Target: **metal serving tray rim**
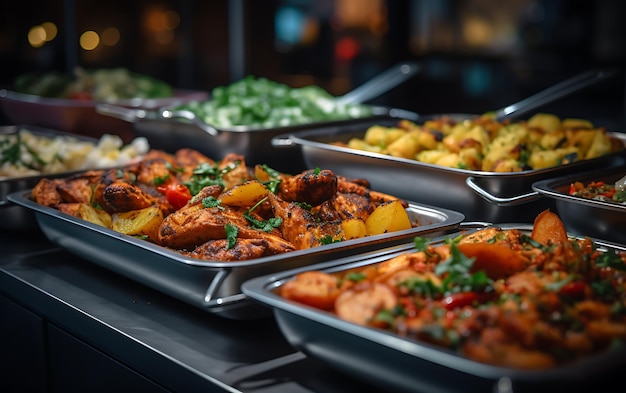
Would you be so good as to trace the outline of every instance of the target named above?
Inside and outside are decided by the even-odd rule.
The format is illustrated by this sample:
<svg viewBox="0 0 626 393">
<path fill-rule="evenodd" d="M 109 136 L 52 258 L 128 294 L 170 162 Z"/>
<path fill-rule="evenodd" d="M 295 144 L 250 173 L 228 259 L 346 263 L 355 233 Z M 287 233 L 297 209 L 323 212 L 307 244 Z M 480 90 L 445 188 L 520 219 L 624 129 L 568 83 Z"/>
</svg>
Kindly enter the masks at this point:
<svg viewBox="0 0 626 393">
<path fill-rule="evenodd" d="M 126 243 L 167 257 L 178 263 L 193 266 L 211 268 L 230 268 L 243 267 L 269 263 L 282 260 L 288 257 L 295 258 L 312 254 L 326 254 L 351 248 L 356 248 L 358 253 L 358 247 L 377 242 L 384 244 L 394 240 L 408 237 L 412 234 L 426 234 L 456 227 L 465 219 L 463 214 L 452 210 L 436 208 L 409 202 L 409 207 L 441 216 L 443 220 L 439 223 L 422 225 L 411 229 L 386 234 L 369 236 L 326 245 L 319 247 L 258 258 L 252 260 L 225 262 L 191 258 L 169 249 L 129 235 L 125 235 L 115 231 L 63 213 L 55 209 L 41 205 L 33 201 L 28 197 L 32 190 L 22 190 L 7 195 L 8 200 L 38 213 L 44 214 L 88 229 L 109 237 L 116 238 Z"/>
<path fill-rule="evenodd" d="M 529 370 L 490 365 L 469 359 L 448 349 L 410 338 L 405 338 L 393 333 L 344 321 L 329 312 L 282 298 L 274 290 L 299 273 L 313 270 L 333 272 L 346 270 L 353 267 L 364 266 L 386 260 L 395 256 L 416 249 L 413 243 L 393 246 L 375 253 L 356 255 L 252 278 L 244 282 L 241 287 L 246 296 L 272 308 L 275 314 L 285 313 L 304 318 L 313 323 L 325 325 L 367 340 L 438 365 L 449 369 L 464 372 L 470 375 L 491 379 L 506 377 L 513 378 L 519 382 L 539 382 L 538 378 L 544 380 L 571 376 L 572 370 L 580 371 L 592 366 L 601 367 L 603 362 L 610 359 L 621 360 L 626 354 L 626 344 L 616 350 L 609 350 L 569 364 L 549 369 Z M 509 224 L 493 224 L 502 229 L 518 229 L 530 232 L 533 226 L 529 224 Z M 598 246 L 626 251 L 626 246 L 598 239 L 593 239 Z M 571 238 L 583 238 L 579 235 L 568 234 Z M 453 235 L 449 235 L 432 241 L 440 241 Z"/>
<path fill-rule="evenodd" d="M 282 134 L 273 138 L 272 143 L 276 146 L 288 146 L 294 144 L 304 147 L 312 147 L 324 150 L 339 152 L 382 160 L 394 161 L 400 163 L 446 172 L 454 172 L 470 176 L 479 177 L 528 177 L 551 172 L 556 169 L 568 167 L 575 171 L 575 168 L 586 164 L 590 160 L 580 160 L 564 165 L 538 169 L 526 170 L 514 172 L 496 172 L 464 169 L 442 166 L 390 155 L 334 145 L 309 138 L 318 134 L 324 130 L 318 129 L 310 129 L 306 130 Z M 624 149 L 596 158 L 605 159 L 620 156 L 626 156 L 626 135 L 615 132 L 608 132 L 609 136 L 622 142 Z"/>
<path fill-rule="evenodd" d="M 207 128 L 220 132 L 244 133 L 251 132 L 265 132 L 270 131 L 277 132 L 281 132 L 289 130 L 296 130 L 346 124 L 353 122 L 374 120 L 382 117 L 389 116 L 393 118 L 404 118 L 414 120 L 421 118 L 417 113 L 399 108 L 361 104 L 370 108 L 372 111 L 371 115 L 360 117 L 351 117 L 340 119 L 291 124 L 289 125 L 269 127 L 254 127 L 243 125 L 224 127 L 205 122 L 189 110 L 172 110 L 181 104 L 162 107 L 149 113 L 143 112 L 134 112 L 138 115 L 138 119 L 146 119 L 173 122 L 181 124 L 194 125 L 206 131 Z M 184 117 L 179 115 L 184 113 Z"/>
</svg>

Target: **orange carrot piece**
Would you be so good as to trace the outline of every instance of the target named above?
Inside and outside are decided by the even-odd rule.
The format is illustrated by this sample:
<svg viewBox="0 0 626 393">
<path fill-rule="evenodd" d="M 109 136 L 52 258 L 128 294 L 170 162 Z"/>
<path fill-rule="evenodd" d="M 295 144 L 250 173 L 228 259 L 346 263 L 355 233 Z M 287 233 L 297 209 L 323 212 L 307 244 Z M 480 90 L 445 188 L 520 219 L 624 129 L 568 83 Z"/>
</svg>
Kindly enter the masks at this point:
<svg viewBox="0 0 626 393">
<path fill-rule="evenodd" d="M 500 244 L 482 243 L 463 243 L 457 245 L 458 249 L 466 256 L 475 259 L 472 269 L 473 272 L 483 270 L 487 276 L 494 280 L 507 277 L 526 268 L 527 261 L 522 255 L 505 245 Z"/>
</svg>

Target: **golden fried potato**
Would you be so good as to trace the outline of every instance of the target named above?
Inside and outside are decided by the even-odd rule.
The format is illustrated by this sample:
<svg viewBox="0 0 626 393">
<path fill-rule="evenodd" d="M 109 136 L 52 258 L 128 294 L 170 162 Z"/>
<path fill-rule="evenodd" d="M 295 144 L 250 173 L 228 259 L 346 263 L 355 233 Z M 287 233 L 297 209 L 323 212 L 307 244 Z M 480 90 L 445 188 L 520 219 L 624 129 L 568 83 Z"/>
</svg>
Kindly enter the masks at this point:
<svg viewBox="0 0 626 393">
<path fill-rule="evenodd" d="M 367 234 L 365 223 L 361 218 L 351 218 L 342 220 L 341 225 L 343 232 L 344 232 L 345 240 L 355 239 L 365 237 Z"/>
<path fill-rule="evenodd" d="M 125 212 L 115 213 L 112 216 L 111 228 L 116 231 L 125 234 L 135 236 L 144 236 L 154 240 L 157 239 L 158 231 L 164 217 L 161 209 L 155 206 L 152 206 L 147 208 Z"/>
<path fill-rule="evenodd" d="M 412 227 L 408 215 L 401 202 L 396 200 L 377 206 L 365 222 L 366 230 L 367 235 L 374 235 L 409 229 Z"/>
<path fill-rule="evenodd" d="M 253 180 L 240 185 L 235 186 L 227 190 L 217 198 L 221 200 L 221 204 L 240 207 L 251 207 L 266 197 L 269 191 L 260 182 Z"/>
<path fill-rule="evenodd" d="M 109 228 L 111 227 L 112 218 L 110 214 L 103 210 L 84 203 L 61 203 L 57 208 L 62 212 L 98 225 Z"/>
</svg>

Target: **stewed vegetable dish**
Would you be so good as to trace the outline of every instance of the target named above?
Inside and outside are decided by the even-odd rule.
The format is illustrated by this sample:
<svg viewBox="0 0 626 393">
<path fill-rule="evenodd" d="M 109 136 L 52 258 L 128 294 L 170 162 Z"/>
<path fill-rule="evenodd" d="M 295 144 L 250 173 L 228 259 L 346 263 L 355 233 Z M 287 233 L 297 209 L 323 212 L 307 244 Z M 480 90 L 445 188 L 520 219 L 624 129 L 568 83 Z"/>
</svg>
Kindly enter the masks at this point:
<svg viewBox="0 0 626 393">
<path fill-rule="evenodd" d="M 566 364 L 622 346 L 626 335 L 626 251 L 602 249 L 588 238 L 569 238 L 559 217 L 548 209 L 536 217 L 532 232 L 490 227 L 437 242 L 415 238 L 416 251 L 402 254 L 380 263 L 332 272 L 310 271 L 299 274 L 279 287 L 277 291 L 282 297 L 329 312 L 346 321 L 392 332 L 408 339 L 439 345 L 478 362 L 520 369 L 544 369 Z"/>
<path fill-rule="evenodd" d="M 626 202 L 626 176 L 625 176 L 614 183 L 610 183 L 598 180 L 585 183 L 578 181 L 571 183 L 569 190 L 569 195 L 588 199 L 592 199 L 607 202 L 625 204 Z"/>
</svg>

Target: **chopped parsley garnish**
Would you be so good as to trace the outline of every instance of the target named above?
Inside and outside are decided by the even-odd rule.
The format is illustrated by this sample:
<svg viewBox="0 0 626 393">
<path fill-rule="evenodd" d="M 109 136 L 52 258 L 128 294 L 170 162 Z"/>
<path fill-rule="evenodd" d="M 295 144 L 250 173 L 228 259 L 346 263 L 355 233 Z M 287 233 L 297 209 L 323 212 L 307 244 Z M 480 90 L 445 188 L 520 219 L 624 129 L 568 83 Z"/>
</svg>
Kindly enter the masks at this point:
<svg viewBox="0 0 626 393">
<path fill-rule="evenodd" d="M 268 174 L 270 180 L 263 181 L 259 180 L 271 193 L 276 193 L 279 185 L 281 181 L 281 173 L 271 168 L 265 164 L 263 164 L 262 167 L 264 171 Z"/>
<path fill-rule="evenodd" d="M 162 177 L 155 177 L 154 180 L 154 184 L 155 186 L 159 186 L 165 183 L 170 178 L 169 174 L 166 175 Z"/>
<path fill-rule="evenodd" d="M 338 243 L 342 241 L 339 239 L 333 239 L 333 237 L 329 235 L 323 236 L 325 237 L 320 238 L 320 242 L 322 245 L 326 245 L 336 243 Z"/>
<path fill-rule="evenodd" d="M 226 235 L 227 245 L 227 249 L 231 249 L 235 246 L 238 233 L 238 227 L 232 224 L 226 224 L 225 223 L 224 228 Z"/>
<path fill-rule="evenodd" d="M 453 240 L 448 242 L 450 245 L 451 256 L 446 260 L 439 263 L 435 268 L 435 275 L 442 277 L 442 282 L 441 287 L 443 292 L 452 292 L 478 290 L 483 290 L 492 284 L 492 280 L 488 277 L 484 271 L 480 271 L 471 273 L 470 270 L 474 262 L 474 258 L 469 258 L 460 251 Z"/>
<path fill-rule="evenodd" d="M 196 195 L 204 188 L 208 186 L 215 185 L 226 186 L 223 180 L 223 176 L 237 167 L 240 163 L 240 161 L 236 161 L 223 168 L 218 168 L 218 163 L 212 164 L 206 163 L 202 163 L 195 168 L 191 179 L 183 183 L 190 191 L 192 195 Z"/>
<path fill-rule="evenodd" d="M 214 197 L 214 196 L 210 196 L 202 199 L 202 203 L 203 207 L 208 208 L 215 208 L 222 209 L 223 211 L 224 207 L 221 204 L 221 200 Z"/>
<path fill-rule="evenodd" d="M 272 217 L 265 221 L 257 219 L 251 216 L 247 210 L 243 215 L 250 223 L 253 228 L 265 232 L 269 232 L 276 228 L 280 227 L 282 223 L 282 218 L 278 217 Z"/>
</svg>

